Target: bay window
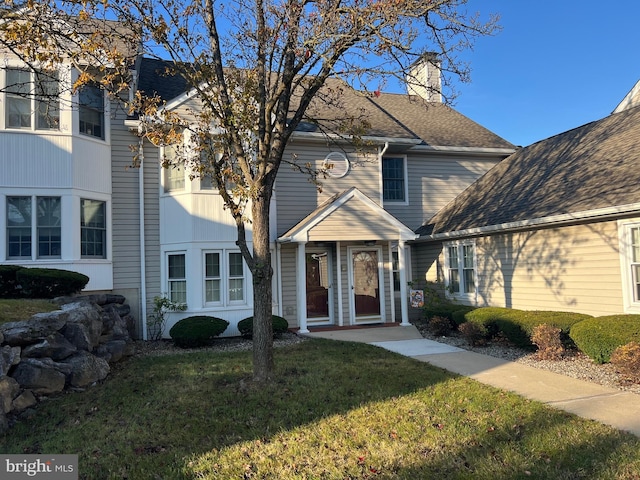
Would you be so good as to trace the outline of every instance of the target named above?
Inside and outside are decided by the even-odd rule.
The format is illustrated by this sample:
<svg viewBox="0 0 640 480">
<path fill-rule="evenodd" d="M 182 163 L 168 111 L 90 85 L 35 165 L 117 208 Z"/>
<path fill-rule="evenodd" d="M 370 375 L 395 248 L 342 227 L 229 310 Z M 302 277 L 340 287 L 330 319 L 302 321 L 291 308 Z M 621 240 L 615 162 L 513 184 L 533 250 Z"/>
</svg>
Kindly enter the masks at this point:
<svg viewBox="0 0 640 480">
<path fill-rule="evenodd" d="M 93 85 L 85 85 L 80 89 L 78 97 L 79 103 L 78 109 L 79 111 L 79 130 L 81 134 L 99 138 L 105 140 L 105 118 L 104 95 L 103 91 L 100 87 Z"/>
<path fill-rule="evenodd" d="M 81 254 L 82 258 L 106 258 L 106 202 L 83 199 L 81 201 Z"/>
<path fill-rule="evenodd" d="M 172 302 L 180 304 L 186 304 L 187 298 L 186 264 L 186 258 L 185 254 L 168 254 L 168 297 Z"/>
<path fill-rule="evenodd" d="M 7 222 L 6 226 L 7 238 L 7 259 L 33 259 L 35 237 L 35 250 L 38 258 L 61 258 L 62 233 L 61 229 L 62 225 L 61 201 L 60 197 L 7 197 Z M 35 211 L 35 226 L 33 215 Z"/>
<path fill-rule="evenodd" d="M 22 129 L 55 130 L 59 129 L 60 112 L 59 101 L 59 82 L 57 72 L 53 71 L 32 72 L 25 70 L 13 68 L 6 68 L 5 73 L 5 127 L 13 129 Z"/>
<path fill-rule="evenodd" d="M 228 278 L 228 284 L 229 302 L 232 303 L 244 302 L 244 267 L 242 255 L 240 253 L 232 252 L 229 253 Z"/>
</svg>

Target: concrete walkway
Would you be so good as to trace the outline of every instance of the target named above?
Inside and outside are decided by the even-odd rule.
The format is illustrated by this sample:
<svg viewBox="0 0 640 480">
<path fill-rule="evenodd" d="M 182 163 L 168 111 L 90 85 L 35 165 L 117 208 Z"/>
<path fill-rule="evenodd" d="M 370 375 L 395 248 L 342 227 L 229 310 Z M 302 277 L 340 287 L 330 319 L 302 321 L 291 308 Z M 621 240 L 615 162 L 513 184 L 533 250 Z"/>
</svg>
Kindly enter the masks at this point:
<svg viewBox="0 0 640 480">
<path fill-rule="evenodd" d="M 517 363 L 479 354 L 423 338 L 415 326 L 376 327 L 320 331 L 310 332 L 307 336 L 338 340 L 368 343 L 433 365 L 495 387 L 514 392 L 528 398 L 542 402 L 550 406 L 627 431 L 640 437 L 640 395 L 606 387 Z"/>
</svg>

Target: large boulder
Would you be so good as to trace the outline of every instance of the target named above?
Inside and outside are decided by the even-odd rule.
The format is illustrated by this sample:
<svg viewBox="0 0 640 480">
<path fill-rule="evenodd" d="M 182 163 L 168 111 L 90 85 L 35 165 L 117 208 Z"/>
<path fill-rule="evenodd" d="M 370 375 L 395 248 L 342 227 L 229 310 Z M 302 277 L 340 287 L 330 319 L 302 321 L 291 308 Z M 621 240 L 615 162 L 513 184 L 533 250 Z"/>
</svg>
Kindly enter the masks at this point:
<svg viewBox="0 0 640 480">
<path fill-rule="evenodd" d="M 9 428 L 9 424 L 5 413 L 1 411 L 0 412 L 0 435 L 4 434 Z"/>
<path fill-rule="evenodd" d="M 8 374 L 10 368 L 16 365 L 20 362 L 21 358 L 21 347 L 13 347 L 8 345 L 4 345 L 4 346 L 0 348 L 0 376 Z"/>
<path fill-rule="evenodd" d="M 20 390 L 20 386 L 16 380 L 10 377 L 6 376 L 2 376 L 0 379 L 0 410 L 4 413 L 9 413 L 12 409 L 12 403 L 14 399 L 18 394 Z"/>
<path fill-rule="evenodd" d="M 4 343 L 16 346 L 25 346 L 36 342 L 62 329 L 69 318 L 69 313 L 62 310 L 36 314 L 26 321 L 10 322 L 0 325 L 0 331 L 4 337 Z"/>
<path fill-rule="evenodd" d="M 64 389 L 66 381 L 66 375 L 55 366 L 53 361 L 44 359 L 25 358 L 16 366 L 11 375 L 21 386 L 22 388 L 29 389 L 34 393 L 39 394 L 46 395 L 62 391 Z"/>
<path fill-rule="evenodd" d="M 94 353 L 96 355 L 110 363 L 117 362 L 123 358 L 132 354 L 133 352 L 133 345 L 125 340 L 111 340 L 98 346 Z"/>
<path fill-rule="evenodd" d="M 54 360 L 62 360 L 68 357 L 77 351 L 78 349 L 75 345 L 70 342 L 61 334 L 57 332 L 37 343 L 24 347 L 22 351 L 22 356 L 24 357 L 41 358 L 48 357 Z"/>
<path fill-rule="evenodd" d="M 108 362 L 85 351 L 80 351 L 59 363 L 66 365 L 70 368 L 70 373 L 68 376 L 68 382 L 71 387 L 85 387 L 97 381 L 102 380 L 107 376 L 110 370 Z"/>
<path fill-rule="evenodd" d="M 74 345 L 80 350 L 92 351 L 99 343 L 100 338 L 103 329 L 103 325 L 100 311 L 95 306 L 88 302 L 84 301 L 66 305 L 62 307 L 70 314 L 67 322 L 61 332 L 68 341 Z"/>
<path fill-rule="evenodd" d="M 15 412 L 20 412 L 32 407 L 37 404 L 37 400 L 33 394 L 30 390 L 26 390 L 19 394 L 13 401 L 11 410 Z"/>
</svg>

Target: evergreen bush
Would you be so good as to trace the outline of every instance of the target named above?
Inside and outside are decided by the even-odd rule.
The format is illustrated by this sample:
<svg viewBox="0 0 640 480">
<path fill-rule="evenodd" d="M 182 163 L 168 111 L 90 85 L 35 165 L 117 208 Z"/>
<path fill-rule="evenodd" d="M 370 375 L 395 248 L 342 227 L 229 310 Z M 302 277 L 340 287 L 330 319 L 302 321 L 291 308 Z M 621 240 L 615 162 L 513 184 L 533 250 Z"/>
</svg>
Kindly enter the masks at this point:
<svg viewBox="0 0 640 480">
<path fill-rule="evenodd" d="M 597 363 L 601 364 L 609 362 L 612 354 L 616 348 L 634 341 L 640 343 L 640 315 L 612 315 L 600 317 L 591 318 L 575 324 L 570 331 L 571 338 L 577 347 L 584 353 Z"/>
<path fill-rule="evenodd" d="M 497 307 L 482 307 L 469 312 L 465 316 L 466 320 L 485 326 L 491 338 L 501 332 L 512 344 L 522 348 L 533 348 L 531 337 L 536 326 L 543 324 L 547 324 L 560 329 L 563 343 L 567 346 L 573 346 L 569 334 L 572 326 L 586 319 L 594 318 L 588 315 L 571 312 L 545 311 L 529 311 Z"/>
<path fill-rule="evenodd" d="M 21 291 L 18 287 L 18 284 L 16 276 L 18 271 L 24 268 L 24 267 L 16 265 L 0 265 L 0 298 L 17 298 L 21 296 Z"/>
<path fill-rule="evenodd" d="M 42 268 L 22 268 L 16 272 L 16 281 L 21 286 L 22 295 L 28 298 L 50 299 L 60 296 L 72 295 L 81 291 L 89 281 L 89 277 L 81 273 L 58 269 Z"/>
<path fill-rule="evenodd" d="M 284 333 L 288 331 L 289 326 L 287 320 L 282 317 L 276 315 L 272 315 L 272 322 L 273 334 L 274 338 L 278 337 Z M 239 322 L 237 327 L 243 337 L 248 338 L 252 338 L 253 334 L 253 316 L 244 319 Z"/>
<path fill-rule="evenodd" d="M 206 316 L 190 316 L 179 321 L 170 329 L 169 334 L 176 346 L 183 348 L 195 348 L 210 345 L 215 338 L 223 333 L 229 325 L 228 321 L 216 317 Z"/>
</svg>

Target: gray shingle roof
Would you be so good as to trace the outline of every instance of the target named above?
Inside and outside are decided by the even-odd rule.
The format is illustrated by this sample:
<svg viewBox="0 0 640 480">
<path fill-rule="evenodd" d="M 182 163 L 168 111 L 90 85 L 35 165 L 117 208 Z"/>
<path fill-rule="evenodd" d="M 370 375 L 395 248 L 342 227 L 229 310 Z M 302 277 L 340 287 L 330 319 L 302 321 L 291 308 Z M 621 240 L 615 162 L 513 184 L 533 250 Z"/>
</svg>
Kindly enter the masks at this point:
<svg viewBox="0 0 640 480">
<path fill-rule="evenodd" d="M 320 95 L 313 101 L 307 112 L 307 121 L 321 124 L 324 131 L 335 132 L 345 120 L 356 118 L 366 121 L 367 127 L 364 135 L 393 138 L 418 140 L 427 145 L 488 148 L 514 148 L 513 145 L 470 119 L 443 104 L 427 102 L 416 96 L 383 93 L 377 96 L 353 90 L 340 80 L 331 78 L 327 81 Z M 170 63 L 160 60 L 143 58 L 140 67 L 139 89 L 148 94 L 157 94 L 164 100 L 169 101 L 186 92 L 188 86 L 184 79 L 178 76 L 167 75 L 165 69 Z M 315 130 L 310 122 L 301 126 L 300 130 Z"/>
<path fill-rule="evenodd" d="M 571 214 L 615 206 L 628 205 L 640 202 L 640 107 L 635 107 L 544 140 L 519 150 L 493 168 L 434 216 L 429 222 L 416 232 L 423 235 L 451 232 L 566 214 Z"/>
</svg>

